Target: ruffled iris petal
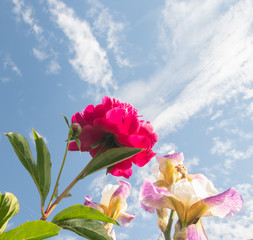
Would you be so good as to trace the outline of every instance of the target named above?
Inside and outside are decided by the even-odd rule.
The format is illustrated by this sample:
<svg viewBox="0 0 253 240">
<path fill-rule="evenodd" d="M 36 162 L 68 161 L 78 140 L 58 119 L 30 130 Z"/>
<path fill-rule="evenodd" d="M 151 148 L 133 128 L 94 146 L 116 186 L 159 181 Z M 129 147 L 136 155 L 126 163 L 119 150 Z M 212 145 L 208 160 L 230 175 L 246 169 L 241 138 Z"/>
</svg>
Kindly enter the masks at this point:
<svg viewBox="0 0 253 240">
<path fill-rule="evenodd" d="M 237 213 L 242 209 L 243 205 L 243 200 L 241 196 L 235 188 L 231 188 L 226 191 L 217 195 L 205 198 L 197 202 L 191 206 L 188 212 L 188 214 L 186 222 L 189 224 L 193 223 L 196 219 L 198 219 L 204 216 L 217 216 L 222 218 L 232 216 Z"/>
<path fill-rule="evenodd" d="M 206 212 L 204 216 L 217 216 L 222 218 L 226 217 L 230 217 L 242 210 L 243 204 L 243 200 L 241 196 L 238 192 L 234 187 L 232 187 L 226 191 L 215 196 L 207 198 L 202 200 L 209 208 L 208 212 Z"/>
<path fill-rule="evenodd" d="M 163 189 L 158 188 L 147 179 L 145 179 L 140 191 L 140 196 L 139 198 L 141 203 L 141 207 L 145 206 L 144 211 L 146 207 L 147 208 L 151 211 L 153 211 L 152 207 L 153 208 L 157 209 L 164 208 L 168 208 L 172 210 L 176 210 L 177 213 L 180 220 L 183 220 L 185 213 L 185 209 L 184 204 L 169 192 Z"/>
</svg>

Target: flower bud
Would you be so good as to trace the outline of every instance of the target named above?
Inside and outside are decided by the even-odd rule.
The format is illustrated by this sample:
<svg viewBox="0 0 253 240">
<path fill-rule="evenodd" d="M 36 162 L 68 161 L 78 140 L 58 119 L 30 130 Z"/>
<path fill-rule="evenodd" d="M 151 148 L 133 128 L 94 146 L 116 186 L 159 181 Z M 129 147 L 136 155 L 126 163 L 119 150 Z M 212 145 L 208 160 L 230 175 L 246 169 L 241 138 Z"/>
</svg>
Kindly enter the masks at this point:
<svg viewBox="0 0 253 240">
<path fill-rule="evenodd" d="M 82 128 L 80 124 L 78 123 L 74 123 L 72 124 L 71 124 L 70 128 L 72 131 L 72 137 L 77 137 L 81 134 L 82 130 Z"/>
<path fill-rule="evenodd" d="M 182 226 L 179 220 L 175 225 L 175 227 L 174 238 L 172 239 L 177 240 L 187 240 L 187 228 L 182 228 Z"/>
<path fill-rule="evenodd" d="M 157 216 L 157 220 L 159 229 L 163 232 L 166 230 L 168 222 L 168 209 L 166 208 L 160 208 L 162 209 L 158 209 L 156 210 Z"/>
</svg>

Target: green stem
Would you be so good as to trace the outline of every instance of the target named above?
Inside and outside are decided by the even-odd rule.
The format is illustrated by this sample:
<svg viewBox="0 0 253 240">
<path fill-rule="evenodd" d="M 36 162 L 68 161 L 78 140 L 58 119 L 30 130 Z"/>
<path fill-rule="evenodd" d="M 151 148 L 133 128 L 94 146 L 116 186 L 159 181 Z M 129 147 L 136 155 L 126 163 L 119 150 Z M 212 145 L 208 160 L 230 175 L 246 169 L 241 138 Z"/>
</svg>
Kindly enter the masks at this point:
<svg viewBox="0 0 253 240">
<path fill-rule="evenodd" d="M 95 155 L 85 167 L 77 176 L 69 185 L 54 202 L 50 205 L 48 207 L 41 219 L 42 220 L 46 220 L 50 214 L 53 210 L 58 204 L 65 196 L 73 187 L 80 179 L 84 178 L 84 175 L 89 167 L 91 163 L 102 151 L 99 151 L 99 153 Z"/>
<path fill-rule="evenodd" d="M 71 134 L 72 130 L 70 128 L 68 135 L 67 143 L 64 156 L 63 159 L 63 161 L 59 172 L 55 186 L 50 200 L 46 210 L 45 213 L 41 214 L 43 215 L 42 218 L 43 219 L 45 218 L 45 214 L 49 209 L 50 207 L 56 192 L 62 172 L 66 159 L 67 153 L 68 153 L 68 149 L 70 141 Z"/>
<path fill-rule="evenodd" d="M 171 210 L 170 215 L 167 226 L 167 229 L 163 232 L 165 239 L 166 240 L 171 240 L 171 231 L 173 220 L 174 220 L 175 212 L 174 210 Z"/>
</svg>

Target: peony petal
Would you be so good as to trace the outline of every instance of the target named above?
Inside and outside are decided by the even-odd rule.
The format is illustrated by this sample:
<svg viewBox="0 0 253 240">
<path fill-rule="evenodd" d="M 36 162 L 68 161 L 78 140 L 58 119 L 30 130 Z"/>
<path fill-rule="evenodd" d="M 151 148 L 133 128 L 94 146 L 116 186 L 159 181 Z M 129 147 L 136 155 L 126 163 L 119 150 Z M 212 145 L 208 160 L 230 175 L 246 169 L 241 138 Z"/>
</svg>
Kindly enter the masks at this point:
<svg viewBox="0 0 253 240">
<path fill-rule="evenodd" d="M 81 116 L 79 112 L 78 112 L 72 116 L 71 120 L 72 124 L 74 123 L 78 123 L 83 127 L 85 124 L 86 126 L 86 123 L 82 116 Z"/>
<path fill-rule="evenodd" d="M 132 114 L 127 114 L 129 115 L 125 118 L 122 130 L 120 131 L 124 134 L 130 135 L 133 134 L 137 134 L 140 128 L 140 121 L 137 116 Z"/>
<path fill-rule="evenodd" d="M 89 105 L 85 108 L 86 109 L 82 111 L 81 115 L 84 120 L 85 118 L 86 123 L 90 125 L 93 125 L 94 115 L 94 107 L 95 109 L 94 105 Z"/>
<path fill-rule="evenodd" d="M 81 142 L 81 146 L 84 147 L 89 147 L 90 150 L 91 145 L 96 144 L 104 135 L 106 133 L 89 125 L 85 125 L 87 126 L 84 126 L 80 135 L 79 134 L 79 138 Z"/>
<path fill-rule="evenodd" d="M 153 147 L 154 145 L 158 140 L 158 134 L 152 131 L 154 130 L 152 125 L 148 122 L 144 123 L 142 120 L 141 123 L 140 129 L 138 134 L 141 135 L 145 136 L 151 140 L 151 144 L 150 147 Z"/>
<path fill-rule="evenodd" d="M 153 152 L 152 149 L 147 149 L 149 150 L 145 150 L 137 154 L 131 158 L 132 162 L 139 167 L 142 167 L 146 165 L 146 164 L 157 154 Z"/>
<path fill-rule="evenodd" d="M 113 169 L 108 172 L 110 173 L 114 176 L 118 176 L 118 177 L 122 176 L 128 179 L 132 174 L 132 168 L 131 170 L 132 164 L 131 159 L 132 158 L 128 159 L 115 165 Z"/>
<path fill-rule="evenodd" d="M 137 215 L 133 214 L 124 213 L 120 215 L 118 219 L 118 220 L 122 226 L 127 227 L 130 223 L 136 216 Z"/>
<path fill-rule="evenodd" d="M 173 195 L 169 192 L 163 189 L 161 189 L 157 187 L 153 184 L 146 178 L 141 188 L 139 196 L 139 199 L 141 203 L 141 207 L 146 206 L 144 210 L 148 209 L 153 212 L 153 208 L 157 209 L 164 208 L 169 208 L 172 210 L 176 210 L 177 213 L 180 220 L 183 221 L 184 219 L 185 213 L 185 209 L 184 204 L 180 201 Z"/>
</svg>

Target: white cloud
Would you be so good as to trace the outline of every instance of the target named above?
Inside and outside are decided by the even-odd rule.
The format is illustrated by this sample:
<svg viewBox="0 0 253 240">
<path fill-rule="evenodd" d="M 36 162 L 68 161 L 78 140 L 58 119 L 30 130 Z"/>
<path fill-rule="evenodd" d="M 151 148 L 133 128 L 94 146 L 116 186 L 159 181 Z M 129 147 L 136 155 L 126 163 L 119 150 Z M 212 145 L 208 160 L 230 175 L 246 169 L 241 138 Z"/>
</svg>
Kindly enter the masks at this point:
<svg viewBox="0 0 253 240">
<path fill-rule="evenodd" d="M 36 58 L 41 61 L 46 60 L 44 59 L 48 58 L 48 55 L 44 52 L 38 49 L 34 48 L 32 49 L 33 51 L 33 53 Z"/>
<path fill-rule="evenodd" d="M 3 66 L 4 64 L 4 69 L 6 69 L 10 68 L 17 76 L 21 76 L 22 74 L 20 70 L 14 62 L 8 55 L 4 60 Z"/>
<path fill-rule="evenodd" d="M 43 36 L 42 37 L 43 29 L 43 28 L 37 24 L 37 23 L 33 16 L 32 17 L 33 13 L 32 7 L 25 5 L 24 1 L 22 0 L 12 0 L 12 1 L 15 6 L 13 9 L 13 11 L 17 16 L 17 17 L 22 19 L 25 23 L 29 25 L 39 41 L 43 41 L 45 40 Z"/>
<path fill-rule="evenodd" d="M 211 118 L 211 120 L 214 120 L 222 116 L 223 112 L 224 111 L 220 110 L 216 112 Z"/>
<path fill-rule="evenodd" d="M 177 150 L 177 146 L 173 143 L 164 143 L 163 145 L 159 147 L 157 151 L 158 155 L 168 155 L 168 153 L 174 150 L 176 151 Z"/>
<path fill-rule="evenodd" d="M 72 101 L 77 101 L 76 97 L 73 95 L 69 93 L 68 92 L 67 97 Z"/>
<path fill-rule="evenodd" d="M 2 83 L 6 83 L 10 81 L 10 78 L 8 77 L 1 77 L 0 79 Z"/>
<path fill-rule="evenodd" d="M 182 76 L 179 75 L 185 83 L 189 82 L 176 99 L 160 114 L 156 117 L 154 125 L 160 130 L 172 131 L 206 106 L 212 104 L 222 104 L 240 92 L 237 89 L 238 85 L 252 84 L 252 68 L 250 67 L 253 63 L 252 52 L 253 54 L 253 46 L 252 42 L 253 36 L 251 26 L 253 22 L 253 18 L 251 12 L 253 8 L 252 2 L 248 1 L 238 1 L 232 6 L 225 5 L 225 9 L 221 12 L 222 4 L 214 1 L 202 1 L 196 0 L 187 2 L 183 1 L 179 2 L 173 2 L 167 1 L 167 6 L 164 12 L 165 20 L 169 22 L 167 27 L 172 30 L 173 44 L 171 44 L 172 50 L 178 55 L 175 60 L 179 65 L 184 59 L 178 59 L 181 54 L 185 56 L 185 61 L 191 62 L 181 65 L 183 71 L 187 72 Z M 187 75 L 188 66 L 192 66 L 192 76 Z M 190 81 L 188 77 L 195 79 Z M 195 14 L 188 14 L 193 11 Z M 195 58 L 192 54 L 196 54 Z M 189 61 L 190 57 L 193 60 Z"/>
<path fill-rule="evenodd" d="M 160 23 L 161 27 L 161 40 L 166 61 L 163 67 L 156 73 L 147 80 L 138 80 L 125 85 L 120 90 L 119 95 L 136 105 L 142 106 L 142 114 L 149 116 L 156 130 L 162 136 L 179 128 L 194 115 L 208 106 L 223 104 L 240 93 L 250 94 L 245 89 L 252 87 L 253 79 L 253 33 L 252 29 L 253 19 L 253 5 L 252 1 L 243 0 L 231 1 L 215 1 L 211 0 L 203 1 L 199 0 L 183 1 L 173 1 L 167 0 Z"/>
<path fill-rule="evenodd" d="M 199 161 L 200 161 L 198 157 L 194 157 L 190 159 L 186 159 L 184 162 L 184 164 L 187 168 L 188 172 L 191 172 L 193 167 L 197 166 L 199 165 Z"/>
<path fill-rule="evenodd" d="M 47 73 L 50 74 L 58 74 L 60 72 L 61 68 L 60 64 L 55 60 L 53 58 L 53 61 L 52 59 L 47 67 Z"/>
<path fill-rule="evenodd" d="M 102 5 L 100 2 L 96 1 L 90 1 L 90 2 L 93 6 L 91 10 L 89 11 L 91 16 L 95 18 L 94 25 L 93 27 L 101 34 L 104 34 L 107 40 L 107 48 L 112 50 L 112 51 L 115 56 L 116 61 L 117 63 L 120 67 L 124 67 L 126 66 L 130 67 L 132 66 L 129 61 L 129 60 L 124 57 L 124 53 L 121 46 L 120 42 L 122 33 L 125 28 L 125 24 L 121 22 L 118 22 L 114 21 L 112 16 L 109 11 L 109 9 Z"/>
<path fill-rule="evenodd" d="M 118 183 L 112 183 L 108 181 L 108 175 L 103 174 L 98 176 L 90 183 L 89 188 L 89 190 L 92 190 L 91 194 L 89 194 L 92 198 L 95 197 L 100 197 L 101 199 L 101 194 L 103 190 L 106 185 L 111 184 L 115 185 Z"/>
<path fill-rule="evenodd" d="M 253 146 L 248 146 L 248 148 L 244 151 L 236 150 L 235 145 L 231 140 L 222 141 L 218 138 L 214 138 L 214 145 L 211 149 L 210 152 L 213 154 L 222 155 L 231 158 L 235 160 L 239 160 L 248 159 L 253 156 Z"/>
<path fill-rule="evenodd" d="M 102 49 L 98 42 L 93 35 L 90 28 L 89 24 L 84 20 L 79 19 L 75 13 L 72 9 L 68 7 L 62 2 L 58 0 L 49 0 L 50 11 L 55 18 L 55 20 L 58 25 L 62 30 L 70 41 L 71 47 L 74 53 L 75 53 L 75 57 L 70 60 L 70 62 L 73 67 L 79 75 L 81 79 L 90 83 L 95 84 L 99 87 L 101 86 L 106 89 L 110 86 L 116 87 L 112 77 L 112 72 L 111 67 L 108 61 L 107 55 L 104 49 Z"/>
</svg>

